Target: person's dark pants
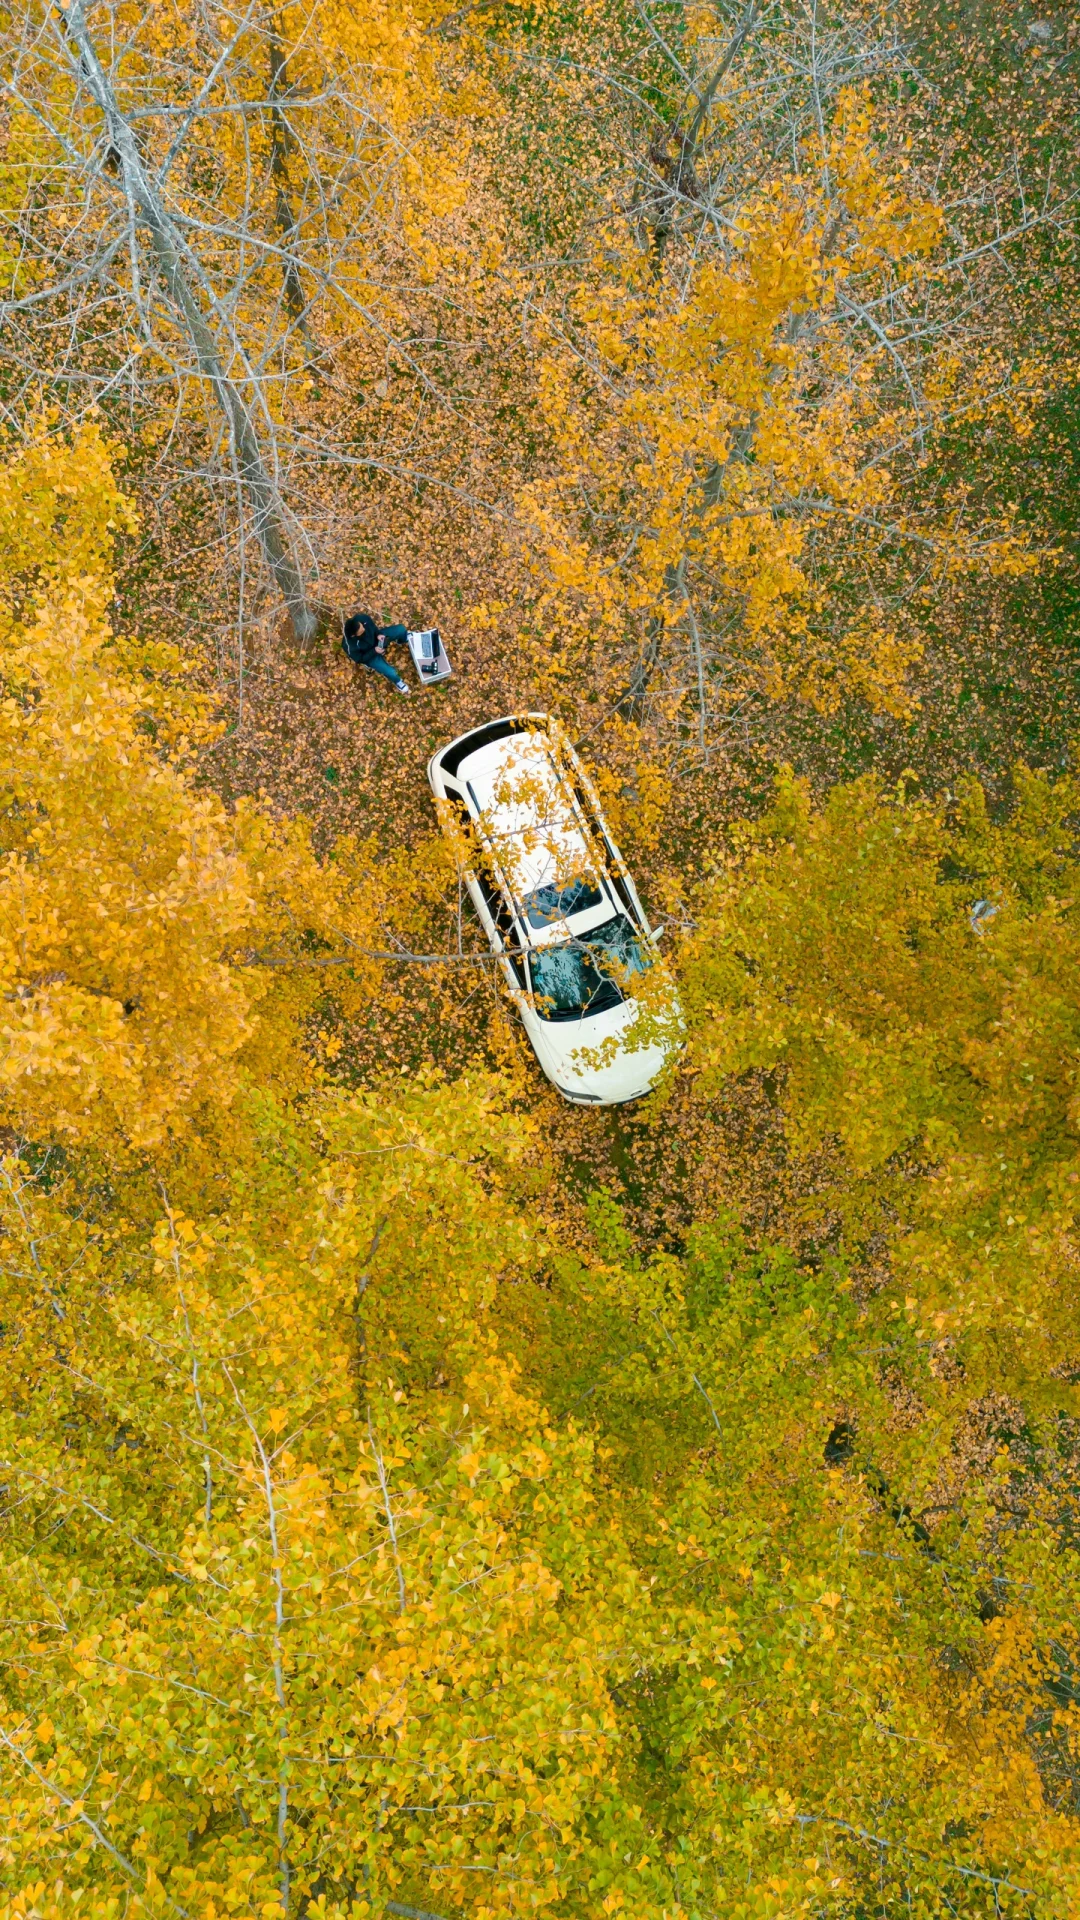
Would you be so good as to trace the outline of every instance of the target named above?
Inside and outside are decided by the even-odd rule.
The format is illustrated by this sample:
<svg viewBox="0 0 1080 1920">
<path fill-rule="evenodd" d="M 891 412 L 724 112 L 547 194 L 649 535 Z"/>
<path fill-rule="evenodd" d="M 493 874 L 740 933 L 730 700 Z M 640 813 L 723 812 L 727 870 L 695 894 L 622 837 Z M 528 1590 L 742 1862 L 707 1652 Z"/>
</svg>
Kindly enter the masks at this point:
<svg viewBox="0 0 1080 1920">
<path fill-rule="evenodd" d="M 402 677 L 391 663 L 380 655 L 376 655 L 369 663 L 372 669 L 395 684 L 402 684 Z M 408 629 L 403 625 L 392 625 L 382 630 L 382 637 L 385 642 L 406 644 Z"/>
<path fill-rule="evenodd" d="M 380 655 L 374 654 L 367 663 L 371 670 L 395 684 L 402 684 L 402 677 L 391 663 Z"/>
</svg>

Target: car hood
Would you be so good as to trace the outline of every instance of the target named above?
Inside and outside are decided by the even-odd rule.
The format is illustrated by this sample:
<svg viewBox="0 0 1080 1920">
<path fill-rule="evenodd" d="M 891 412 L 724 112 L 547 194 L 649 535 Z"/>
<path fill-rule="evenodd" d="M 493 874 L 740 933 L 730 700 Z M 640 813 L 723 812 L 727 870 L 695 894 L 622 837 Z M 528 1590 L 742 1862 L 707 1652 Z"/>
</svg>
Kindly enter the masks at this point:
<svg viewBox="0 0 1080 1920">
<path fill-rule="evenodd" d="M 632 1001 L 579 1021 L 556 1022 L 534 1019 L 529 1023 L 535 1047 L 550 1078 L 565 1093 L 590 1103 L 611 1104 L 634 1098 L 649 1092 L 669 1059 L 678 1051 L 682 1041 L 674 1032 L 670 1041 L 649 1043 L 627 1051 L 623 1039 L 638 1017 L 639 1007 Z M 619 1048 L 611 1062 L 596 1061 L 590 1056 Z M 678 1003 L 672 998 L 672 1019 L 682 1026 Z"/>
</svg>

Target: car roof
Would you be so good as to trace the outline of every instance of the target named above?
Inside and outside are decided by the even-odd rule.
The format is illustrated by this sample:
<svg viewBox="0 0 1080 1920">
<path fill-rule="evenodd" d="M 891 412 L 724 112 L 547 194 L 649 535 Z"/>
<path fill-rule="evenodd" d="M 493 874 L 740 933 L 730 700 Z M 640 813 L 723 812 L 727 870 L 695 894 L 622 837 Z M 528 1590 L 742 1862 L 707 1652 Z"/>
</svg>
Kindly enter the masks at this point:
<svg viewBox="0 0 1080 1920">
<path fill-rule="evenodd" d="M 548 735 L 540 728 L 520 731 L 486 743 L 460 760 L 455 778 L 465 787 L 482 817 L 484 830 L 515 899 L 520 903 L 538 887 L 566 884 L 579 876 L 597 884 L 604 875 L 578 819 L 567 782 L 554 760 Z M 569 916 L 581 931 L 611 917 L 612 905 L 607 899 L 600 906 Z M 563 937 L 566 919 L 541 930 L 529 930 L 532 945 Z"/>
</svg>

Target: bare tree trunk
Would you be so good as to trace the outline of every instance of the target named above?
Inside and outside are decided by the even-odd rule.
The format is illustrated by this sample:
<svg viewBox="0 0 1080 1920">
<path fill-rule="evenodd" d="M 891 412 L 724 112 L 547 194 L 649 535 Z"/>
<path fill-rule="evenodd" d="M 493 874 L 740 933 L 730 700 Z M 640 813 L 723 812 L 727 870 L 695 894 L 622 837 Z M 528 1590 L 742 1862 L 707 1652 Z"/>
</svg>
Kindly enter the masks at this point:
<svg viewBox="0 0 1080 1920">
<path fill-rule="evenodd" d="M 651 677 L 658 660 L 665 630 L 665 620 L 662 612 L 654 612 L 647 620 L 645 645 L 632 669 L 629 686 L 620 708 L 639 725 L 643 722 Z"/>
<path fill-rule="evenodd" d="M 296 219 L 289 198 L 288 156 L 294 139 L 279 102 L 285 65 L 285 55 L 274 22 L 268 42 L 271 112 L 271 166 L 275 187 L 275 221 L 287 245 L 296 231 Z M 319 354 L 307 323 L 307 306 L 295 258 L 290 254 L 285 261 L 283 271 L 284 290 L 287 310 L 303 341 L 308 372 L 315 378 Z"/>
<path fill-rule="evenodd" d="M 275 581 L 284 598 L 296 638 L 304 640 L 312 636 L 318 625 L 287 528 L 287 517 L 277 488 L 265 463 L 249 410 L 238 388 L 223 369 L 214 335 L 193 293 L 183 267 L 183 246 L 143 165 L 132 129 L 124 116 L 88 34 L 80 0 L 60 14 L 91 91 L 105 119 L 113 151 L 120 161 L 126 193 L 147 231 L 168 292 L 190 335 L 200 371 L 210 381 L 229 428 L 241 482 L 251 503 L 256 533 Z"/>
<path fill-rule="evenodd" d="M 684 600 L 684 613 L 690 638 L 695 671 L 698 702 L 698 722 L 699 744 L 704 766 L 708 766 L 709 760 L 706 731 L 706 696 L 705 669 L 701 633 L 692 599 L 686 583 L 686 557 L 685 552 L 680 558 L 676 571 L 676 581 Z"/>
</svg>

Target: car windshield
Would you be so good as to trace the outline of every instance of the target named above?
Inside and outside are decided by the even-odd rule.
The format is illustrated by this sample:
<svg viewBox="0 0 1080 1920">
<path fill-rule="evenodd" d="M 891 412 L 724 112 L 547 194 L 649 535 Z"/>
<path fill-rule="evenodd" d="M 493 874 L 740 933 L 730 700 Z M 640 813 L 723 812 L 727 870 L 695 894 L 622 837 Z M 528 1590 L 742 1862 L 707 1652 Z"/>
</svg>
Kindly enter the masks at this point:
<svg viewBox="0 0 1080 1920">
<path fill-rule="evenodd" d="M 526 896 L 523 904 L 530 925 L 538 930 L 574 913 L 590 910 L 602 904 L 603 896 L 599 889 L 583 878 L 577 878 L 566 886 L 544 885 L 536 888 Z"/>
<path fill-rule="evenodd" d="M 580 939 L 530 951 L 530 961 L 538 1014 L 548 1021 L 578 1019 L 613 1008 L 627 997 L 617 982 L 645 972 L 652 962 L 631 922 L 625 915 L 618 915 Z"/>
</svg>

